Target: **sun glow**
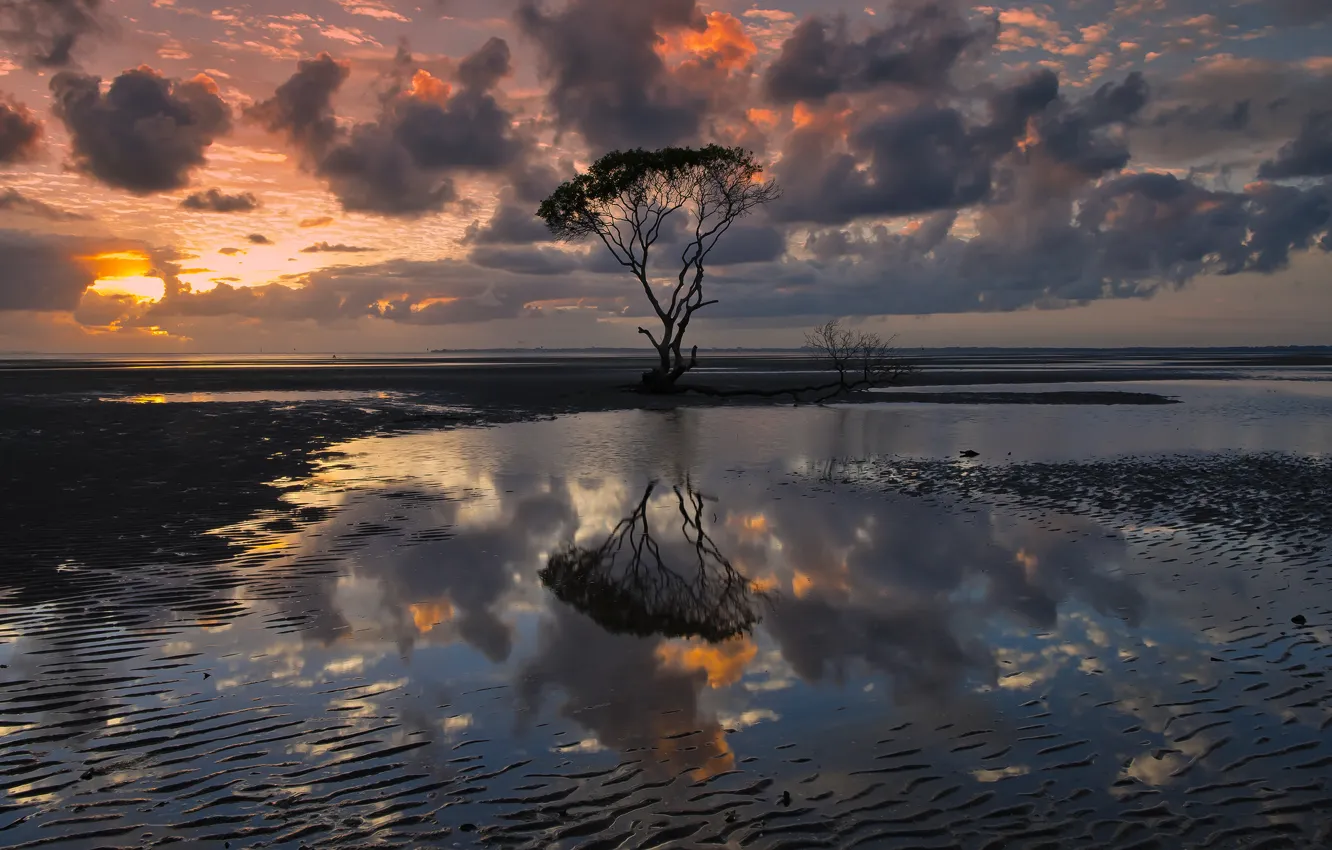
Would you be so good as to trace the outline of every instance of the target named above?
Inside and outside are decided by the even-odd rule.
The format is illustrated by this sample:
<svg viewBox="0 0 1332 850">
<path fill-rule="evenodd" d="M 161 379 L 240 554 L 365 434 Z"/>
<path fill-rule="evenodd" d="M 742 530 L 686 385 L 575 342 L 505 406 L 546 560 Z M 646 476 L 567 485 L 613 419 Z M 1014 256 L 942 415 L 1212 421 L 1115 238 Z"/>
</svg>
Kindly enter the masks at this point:
<svg viewBox="0 0 1332 850">
<path fill-rule="evenodd" d="M 93 285 L 92 290 L 103 295 L 131 296 L 142 301 L 156 301 L 164 297 L 166 285 L 164 280 L 160 277 L 140 275 L 122 277 L 100 278 Z"/>
<path fill-rule="evenodd" d="M 164 297 L 166 285 L 162 278 L 153 274 L 153 262 L 151 257 L 142 251 L 128 250 L 101 253 L 79 258 L 88 264 L 96 278 L 92 290 L 102 295 L 129 296 L 144 301 L 155 301 Z"/>
<path fill-rule="evenodd" d="M 90 265 L 99 279 L 106 279 L 141 276 L 148 274 L 152 269 L 152 259 L 145 252 L 134 250 L 106 252 L 79 258 Z"/>
</svg>

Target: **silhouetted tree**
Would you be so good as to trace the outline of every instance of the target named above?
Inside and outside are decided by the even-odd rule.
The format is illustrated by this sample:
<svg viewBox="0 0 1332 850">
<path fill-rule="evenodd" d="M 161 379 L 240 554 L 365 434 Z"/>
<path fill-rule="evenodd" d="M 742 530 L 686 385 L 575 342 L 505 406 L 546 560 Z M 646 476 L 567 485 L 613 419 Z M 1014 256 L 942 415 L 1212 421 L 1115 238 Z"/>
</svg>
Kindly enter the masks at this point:
<svg viewBox="0 0 1332 850">
<path fill-rule="evenodd" d="M 838 382 L 817 389 L 825 391 L 823 397 L 830 398 L 840 394 L 895 383 L 912 370 L 912 366 L 898 355 L 891 342 L 874 333 L 863 331 L 854 331 L 842 326 L 840 319 L 833 319 L 805 334 L 806 347 L 823 355 L 838 374 Z"/>
<path fill-rule="evenodd" d="M 602 156 L 585 171 L 560 186 L 542 203 L 537 213 L 556 237 L 570 242 L 597 235 L 617 260 L 639 281 L 661 325 L 660 338 L 647 328 L 637 329 L 650 339 L 660 363 L 642 377 L 645 388 L 659 392 L 671 391 L 680 377 L 696 365 L 697 345 L 686 358 L 682 353 L 683 338 L 694 313 L 717 300 L 705 300 L 703 290 L 706 258 L 733 223 L 781 194 L 774 182 L 760 180 L 762 168 L 750 152 L 711 144 L 701 149 L 671 147 L 653 151 L 615 151 Z M 655 290 L 649 270 L 650 254 L 670 216 L 682 211 L 692 220 L 680 258 L 681 267 L 668 296 Z"/>
<path fill-rule="evenodd" d="M 551 556 L 538 577 L 560 600 L 582 612 L 609 631 L 640 636 L 700 637 L 715 643 L 750 631 L 759 620 L 752 583 L 731 565 L 704 530 L 704 498 L 689 485 L 672 487 L 682 521 L 679 527 L 683 540 L 665 548 L 672 555 L 685 552 L 673 564 L 653 532 L 648 515 L 651 499 L 657 484 L 649 484 L 632 513 L 618 523 L 608 538 L 596 548 L 571 546 Z"/>
</svg>

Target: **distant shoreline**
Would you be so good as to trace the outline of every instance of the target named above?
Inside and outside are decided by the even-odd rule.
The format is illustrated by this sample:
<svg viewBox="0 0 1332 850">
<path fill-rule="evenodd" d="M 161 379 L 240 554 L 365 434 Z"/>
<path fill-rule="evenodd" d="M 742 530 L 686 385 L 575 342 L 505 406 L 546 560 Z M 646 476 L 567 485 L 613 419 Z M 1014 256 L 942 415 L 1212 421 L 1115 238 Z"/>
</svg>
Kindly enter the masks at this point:
<svg viewBox="0 0 1332 850">
<path fill-rule="evenodd" d="M 122 360 L 162 361 L 194 361 L 208 359 L 271 361 L 324 359 L 359 360 L 513 357 L 540 359 L 564 357 L 618 358 L 650 361 L 652 352 L 643 348 L 589 347 L 583 348 L 538 348 L 491 348 L 429 349 L 425 351 L 322 351 L 100 352 L 49 352 L 25 350 L 0 351 L 0 361 L 54 360 L 100 362 Z M 1093 347 L 1019 346 L 959 346 L 900 348 L 902 356 L 910 358 L 996 357 L 1069 359 L 1081 357 L 1091 359 L 1122 358 L 1167 358 L 1289 356 L 1326 358 L 1332 363 L 1332 345 L 1273 345 L 1269 346 L 1123 346 Z M 809 356 L 808 348 L 699 348 L 699 359 L 718 358 L 772 357 L 787 358 Z"/>
</svg>

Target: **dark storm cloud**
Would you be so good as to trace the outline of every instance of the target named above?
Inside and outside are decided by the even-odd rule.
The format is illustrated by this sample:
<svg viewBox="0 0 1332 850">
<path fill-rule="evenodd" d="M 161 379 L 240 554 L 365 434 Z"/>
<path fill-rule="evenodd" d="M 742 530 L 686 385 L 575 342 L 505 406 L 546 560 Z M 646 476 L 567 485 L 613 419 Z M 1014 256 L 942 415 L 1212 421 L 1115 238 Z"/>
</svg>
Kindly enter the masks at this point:
<svg viewBox="0 0 1332 850">
<path fill-rule="evenodd" d="M 927 104 L 866 119 L 848 130 L 845 151 L 835 149 L 837 128 L 815 124 L 797 129 L 788 137 L 783 157 L 774 170 L 786 193 L 773 212 L 782 220 L 839 223 L 866 216 L 903 215 L 973 205 L 989 197 L 995 165 L 1010 152 L 1030 118 L 1054 106 L 1058 82 L 1046 71 L 993 94 L 989 100 L 990 121 L 983 124 L 970 124 L 959 106 Z"/>
<path fill-rule="evenodd" d="M 453 169 L 498 170 L 514 162 L 520 153 L 520 144 L 510 133 L 512 116 L 500 106 L 492 95 L 483 90 L 464 87 L 443 106 L 438 103 L 407 99 L 397 105 L 393 130 L 396 142 L 409 152 L 416 163 L 425 170 Z"/>
<path fill-rule="evenodd" d="M 1133 120 L 1148 102 L 1147 85 L 1141 74 L 1134 71 L 1121 83 L 1107 83 L 1083 100 L 1070 104 L 1060 101 L 1043 113 L 1039 119 L 1040 144 L 1043 150 L 1055 160 L 1071 167 L 1089 177 L 1121 169 L 1128 163 L 1131 155 L 1125 141 L 1106 134 L 1104 130 L 1112 125 L 1123 125 Z"/>
<path fill-rule="evenodd" d="M 108 27 L 109 23 L 103 12 L 103 0 L 0 0 L 0 42 L 16 50 L 30 67 L 45 68 L 68 66 L 72 61 L 72 52 L 82 38 L 99 33 Z"/>
<path fill-rule="evenodd" d="M 107 93 L 101 93 L 101 78 L 67 71 L 58 73 L 51 81 L 54 112 L 70 133 L 73 168 L 106 184 L 143 195 L 183 188 L 189 183 L 191 172 L 207 163 L 204 154 L 215 138 L 231 130 L 231 113 L 212 80 L 202 75 L 186 81 L 169 80 L 146 66 L 125 72 L 114 79 Z"/>
<path fill-rule="evenodd" d="M 318 164 L 315 172 L 327 181 L 330 189 L 346 211 L 377 213 L 382 215 L 409 218 L 440 211 L 459 196 L 450 175 L 431 173 L 420 167 L 411 154 L 394 136 L 389 128 L 377 122 L 355 125 L 345 138 L 330 146 Z"/>
<path fill-rule="evenodd" d="M 5 270 L 0 276 L 0 310 L 70 311 L 76 307 L 85 290 L 95 282 L 95 276 L 91 267 L 77 258 L 96 252 L 98 247 L 84 240 L 39 235 L 24 231 L 0 230 L 0 267 Z"/>
<path fill-rule="evenodd" d="M 1332 195 L 1326 186 L 1309 191 L 1277 186 L 1258 186 L 1244 193 L 1211 191 L 1166 173 L 1130 174 L 1099 186 L 1084 199 L 1077 224 L 1079 230 L 1095 237 L 1099 272 L 1110 278 L 1125 281 L 1142 280 L 1154 275 L 1178 284 L 1208 269 L 1228 275 L 1246 271 L 1271 272 L 1287 266 L 1292 252 L 1307 249 L 1328 226 Z"/>
<path fill-rule="evenodd" d="M 535 214 L 540 202 L 573 174 L 572 166 L 566 163 L 557 165 L 529 159 L 524 168 L 511 173 L 508 184 L 500 188 L 497 205 L 486 225 L 474 220 L 467 228 L 461 240 L 461 244 L 527 244 L 552 241 L 552 237 L 547 227 Z"/>
<path fill-rule="evenodd" d="M 1241 192 L 1216 191 L 1166 173 L 1146 172 L 1089 183 L 1074 194 L 1053 198 L 1038 193 L 1020 194 L 1007 204 L 987 207 L 977 222 L 978 234 L 966 239 L 948 234 L 953 213 L 946 210 L 926 220 L 913 232 L 895 233 L 884 227 L 816 232 L 806 244 L 815 259 L 745 267 L 725 273 L 726 296 L 713 315 L 730 317 L 913 314 L 1053 308 L 1112 298 L 1144 298 L 1206 274 L 1271 273 L 1287 267 L 1296 252 L 1331 248 L 1332 186 L 1326 183 L 1306 189 L 1260 183 Z"/>
<path fill-rule="evenodd" d="M 256 209 L 261 205 L 254 194 L 247 192 L 227 194 L 215 187 L 204 191 L 192 193 L 181 201 L 180 206 L 184 209 L 222 213 L 248 212 Z"/>
<path fill-rule="evenodd" d="M 1043 112 L 1059 95 L 1059 79 L 1055 73 L 1047 69 L 1035 72 L 1006 89 L 1000 89 L 989 97 L 990 122 L 981 135 L 988 146 L 1001 153 L 1008 151 L 1015 140 L 1024 134 L 1029 119 Z"/>
<path fill-rule="evenodd" d="M 546 96 L 561 128 L 578 131 L 596 152 L 617 148 L 656 147 L 689 141 L 697 136 L 710 102 L 706 92 L 693 91 L 672 75 L 656 50 L 661 33 L 684 28 L 700 29 L 706 24 L 694 0 L 574 0 L 558 11 L 547 11 L 531 0 L 526 0 L 517 11 L 518 27 L 540 47 L 540 75 L 551 83 Z"/>
<path fill-rule="evenodd" d="M 943 0 L 912 0 L 893 6 L 887 19 L 858 40 L 849 37 L 847 22 L 810 18 L 796 27 L 765 77 L 769 96 L 780 104 L 801 101 L 810 105 L 783 144 L 782 155 L 772 171 L 786 191 L 772 212 L 778 220 L 839 224 L 863 218 L 915 215 L 1009 201 L 1038 170 L 1071 190 L 1076 184 L 1123 168 L 1131 160 L 1126 135 L 1148 102 L 1148 86 L 1141 74 L 1133 73 L 1077 99 L 1061 95 L 1058 75 L 1044 68 L 1007 83 L 959 87 L 952 72 L 985 57 L 997 34 L 996 21 L 971 19 L 963 8 Z M 835 94 L 839 100 L 819 105 Z"/>
<path fill-rule="evenodd" d="M 92 220 L 91 216 L 65 210 L 26 196 L 12 188 L 0 190 L 0 211 L 14 212 L 52 221 L 83 221 Z"/>
<path fill-rule="evenodd" d="M 338 129 L 332 103 L 333 96 L 350 74 L 350 66 L 335 60 L 328 53 L 321 53 L 316 58 L 299 61 L 295 74 L 277 88 L 273 97 L 252 106 L 246 110 L 246 117 L 260 124 L 271 132 L 285 134 L 291 143 L 314 161 L 318 160 L 337 134 Z"/>
<path fill-rule="evenodd" d="M 496 86 L 501 79 L 512 73 L 511 52 L 507 43 L 502 38 L 492 37 L 476 51 L 462 60 L 459 64 L 456 77 L 464 88 L 476 91 L 486 91 Z"/>
<path fill-rule="evenodd" d="M 348 75 L 347 66 L 326 54 L 299 63 L 297 72 L 277 89 L 274 97 L 249 109 L 247 115 L 273 132 L 281 132 L 302 152 L 305 166 L 326 181 L 345 209 L 407 218 L 440 211 L 459 198 L 453 178 L 460 173 L 496 173 L 519 166 L 529 147 L 512 133 L 512 115 L 499 105 L 491 89 L 512 70 L 508 46 L 502 39 L 492 39 L 459 64 L 460 90 L 450 93 L 442 82 L 420 71 L 408 88 L 405 78 L 413 60 L 404 46 L 398 50 L 391 88 L 381 96 L 382 112 L 376 120 L 339 128 L 331 100 Z"/>
<path fill-rule="evenodd" d="M 1332 175 L 1332 111 L 1312 113 L 1306 118 L 1298 136 L 1280 149 L 1275 158 L 1263 163 L 1259 170 L 1259 176 L 1266 179 L 1278 179 L 1304 177 L 1316 177 Z"/>
<path fill-rule="evenodd" d="M 556 275 L 572 272 L 582 267 L 585 257 L 552 247 L 540 247 L 480 245 L 472 249 L 468 257 L 471 262 L 484 269 L 500 269 L 520 274 L 537 275 Z"/>
<path fill-rule="evenodd" d="M 535 215 L 536 204 L 515 199 L 511 190 L 507 187 L 500 192 L 500 202 L 489 220 L 483 225 L 478 221 L 473 221 L 468 227 L 461 241 L 465 244 L 487 245 L 496 244 L 527 244 L 552 240 L 548 227 Z"/>
<path fill-rule="evenodd" d="M 818 102 L 836 93 L 855 93 L 891 85 L 937 89 L 944 85 L 955 64 L 969 50 L 988 47 L 997 34 L 997 19 L 974 25 L 959 6 L 937 0 L 912 0 L 889 5 L 885 24 L 868 32 L 861 41 L 851 38 L 845 18 L 830 20 L 815 16 L 802 21 L 783 45 L 780 55 L 765 71 L 764 84 L 768 96 L 777 103 Z"/>
<path fill-rule="evenodd" d="M 41 123 L 27 107 L 11 99 L 7 96 L 0 95 L 0 165 L 23 161 L 31 158 L 39 150 L 42 131 Z"/>
</svg>

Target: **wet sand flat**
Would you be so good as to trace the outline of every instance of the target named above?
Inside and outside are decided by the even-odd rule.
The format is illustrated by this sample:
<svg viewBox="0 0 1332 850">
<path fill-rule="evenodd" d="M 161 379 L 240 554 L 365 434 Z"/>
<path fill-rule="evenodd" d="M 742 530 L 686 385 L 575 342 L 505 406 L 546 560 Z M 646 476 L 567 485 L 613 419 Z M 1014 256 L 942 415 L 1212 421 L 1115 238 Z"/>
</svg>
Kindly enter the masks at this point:
<svg viewBox="0 0 1332 850">
<path fill-rule="evenodd" d="M 0 575 L 0 837 L 7 846 L 458 847 L 1323 847 L 1332 835 L 1332 694 L 1326 676 L 1332 656 L 1332 396 L 1319 372 L 1247 375 L 1232 361 L 1206 381 L 1172 366 L 1090 386 L 1050 376 L 1033 393 L 1145 393 L 1175 404 L 1014 404 L 981 395 L 936 405 L 891 398 L 834 406 L 671 404 L 644 410 L 603 389 L 613 375 L 511 383 L 535 388 L 526 400 L 467 390 L 495 372 L 435 386 L 436 375 L 373 387 L 301 376 L 166 377 L 127 369 L 63 377 L 42 391 L 34 371 L 0 384 L 0 428 L 15 457 L 3 505 L 12 532 Z M 956 392 L 1008 393 L 973 374 Z"/>
</svg>

